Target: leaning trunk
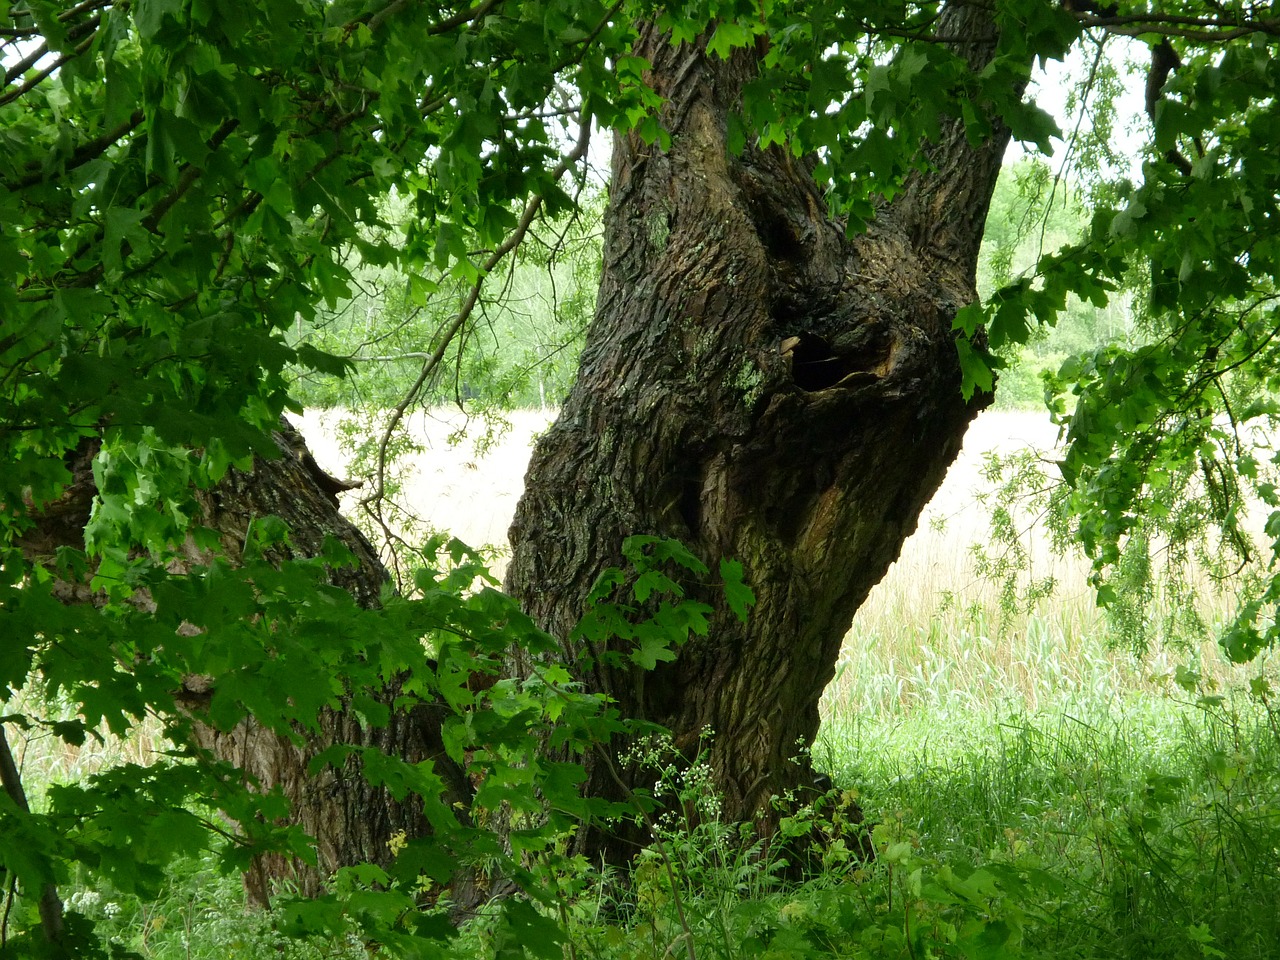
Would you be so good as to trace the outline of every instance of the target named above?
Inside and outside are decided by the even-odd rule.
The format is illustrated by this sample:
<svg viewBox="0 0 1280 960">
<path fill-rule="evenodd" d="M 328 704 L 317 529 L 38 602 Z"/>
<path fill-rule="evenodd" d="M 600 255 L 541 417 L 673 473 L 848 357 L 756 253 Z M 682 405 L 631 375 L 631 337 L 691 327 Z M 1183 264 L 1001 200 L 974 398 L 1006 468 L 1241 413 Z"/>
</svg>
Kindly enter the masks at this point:
<svg viewBox="0 0 1280 960">
<path fill-rule="evenodd" d="M 295 742 L 249 719 L 227 732 L 197 722 L 194 728 L 196 745 L 242 770 L 246 780 L 262 791 L 278 789 L 291 801 L 290 820 L 315 838 L 315 866 L 280 853 L 260 856 L 244 879 L 250 901 L 263 906 L 280 880 L 304 895 L 318 895 L 336 868 L 366 862 L 387 866 L 392 858 L 392 841 L 397 835 L 420 836 L 430 832 L 421 801 L 411 796 L 398 801 L 384 788 L 369 785 L 353 759 L 340 768 L 310 769 L 311 760 L 334 744 L 377 747 L 388 754 L 413 763 L 431 759 L 449 791 L 445 803 L 467 805 L 472 789 L 464 774 L 445 753 L 441 737 L 445 706 L 427 703 L 407 711 L 395 706 L 399 686 L 391 677 L 381 699 L 391 708 L 388 726 L 366 727 L 352 710 L 326 708 L 317 719 L 317 727 Z M 276 547 L 272 556 L 277 561 L 322 555 L 325 537 L 337 537 L 359 561 L 359 567 L 334 570 L 330 579 L 366 607 L 377 604 L 388 575 L 371 544 L 339 511 L 335 491 L 341 486 L 318 467 L 299 434 L 283 422 L 276 436 L 281 456 L 272 460 L 256 460 L 252 473 L 233 470 L 211 490 L 197 492 L 202 524 L 218 533 L 224 557 L 241 556 L 251 524 L 260 517 L 277 516 L 290 526 L 289 549 Z M 92 466 L 100 444 L 87 440 L 68 462 L 74 478 L 63 497 L 43 510 L 38 525 L 20 542 L 25 555 L 34 563 L 50 562 L 59 547 L 81 548 L 96 489 Z M 206 707 L 216 678 L 189 677 L 178 695 L 178 705 L 198 719 Z M 67 602 L 95 602 L 86 584 L 60 584 L 60 597 Z"/>
<path fill-rule="evenodd" d="M 729 155 L 726 120 L 757 64 L 753 52 L 720 61 L 695 45 L 674 46 L 650 29 L 637 52 L 653 63 L 650 81 L 666 100 L 667 152 L 627 135 L 616 142 L 600 296 L 575 385 L 557 421 L 536 447 L 514 523 L 507 588 L 544 629 L 563 639 L 562 655 L 589 687 L 612 696 L 623 714 L 668 726 L 678 748 L 691 757 L 707 728 L 715 733 L 708 761 L 728 819 L 755 821 L 767 832 L 778 815 L 772 800 L 812 778 L 804 751 L 818 732 L 820 699 L 856 610 L 886 571 L 958 452 L 968 424 L 990 397 L 964 402 L 951 320 L 972 297 L 978 245 L 1007 134 L 972 147 L 957 122 L 929 150 L 934 172 L 915 178 L 863 235 L 850 239 L 829 216 L 807 165 L 779 149 Z M 599 573 L 620 561 L 621 541 L 634 533 L 677 538 L 714 567 L 719 556 L 741 560 L 758 601 L 747 624 L 740 624 L 720 601 L 708 635 L 685 644 L 677 660 L 646 676 L 590 658 L 568 638 Z M 941 33 L 974 37 L 966 52 L 980 62 L 994 47 L 994 31 L 984 13 L 952 9 Z M 589 792 L 617 796 L 616 763 L 596 763 L 589 772 Z M 636 838 L 595 836 L 587 846 L 619 860 Z"/>
</svg>

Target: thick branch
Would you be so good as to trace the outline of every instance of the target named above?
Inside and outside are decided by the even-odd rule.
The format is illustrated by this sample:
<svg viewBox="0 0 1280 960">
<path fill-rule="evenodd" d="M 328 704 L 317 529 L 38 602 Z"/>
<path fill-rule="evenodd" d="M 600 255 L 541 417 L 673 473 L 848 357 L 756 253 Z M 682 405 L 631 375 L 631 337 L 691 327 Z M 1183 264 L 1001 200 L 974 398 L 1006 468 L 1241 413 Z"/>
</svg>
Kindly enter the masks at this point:
<svg viewBox="0 0 1280 960">
<path fill-rule="evenodd" d="M 991 198 L 1011 132 L 999 117 L 990 116 L 991 132 L 979 145 L 972 144 L 963 119 L 944 118 L 941 139 L 924 147 L 931 170 L 911 177 L 902 196 L 892 204 L 892 213 L 922 252 L 955 263 L 972 282 Z M 1000 38 L 988 4 L 975 0 L 948 4 L 938 22 L 938 33 L 949 38 L 947 45 L 978 74 L 994 56 Z"/>
</svg>

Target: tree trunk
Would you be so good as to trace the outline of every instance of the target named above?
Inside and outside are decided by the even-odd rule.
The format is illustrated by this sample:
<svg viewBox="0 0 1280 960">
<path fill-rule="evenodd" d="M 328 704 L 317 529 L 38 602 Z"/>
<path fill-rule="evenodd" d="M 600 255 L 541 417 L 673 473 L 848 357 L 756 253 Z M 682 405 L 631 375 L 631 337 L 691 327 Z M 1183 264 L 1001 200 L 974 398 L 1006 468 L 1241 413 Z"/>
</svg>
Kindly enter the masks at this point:
<svg viewBox="0 0 1280 960">
<path fill-rule="evenodd" d="M 951 322 L 959 308 L 973 299 L 977 252 L 1007 133 L 974 148 L 959 123 L 947 123 L 942 141 L 927 148 L 936 172 L 915 177 L 896 201 L 881 208 L 868 233 L 849 239 L 831 218 L 805 163 L 776 148 L 729 156 L 725 123 L 755 67 L 754 52 L 720 61 L 693 44 L 676 48 L 650 28 L 636 52 L 653 63 L 650 81 L 667 102 L 663 120 L 673 139 L 667 152 L 627 135 L 616 142 L 600 295 L 576 383 L 558 419 L 536 447 L 513 526 L 506 588 L 546 631 L 565 639 L 582 613 L 585 595 L 604 568 L 620 563 L 620 544 L 633 533 L 678 538 L 713 567 L 721 556 L 741 560 L 758 601 L 745 627 L 718 602 L 711 630 L 649 676 L 591 661 L 566 639 L 562 655 L 589 687 L 610 694 L 623 714 L 661 723 L 673 731 L 677 748 L 692 756 L 706 727 L 715 732 L 709 760 L 728 820 L 756 820 L 767 832 L 777 817 L 770 799 L 812 781 L 805 751 L 819 730 L 818 704 L 855 611 L 891 565 L 960 448 L 967 425 L 990 397 L 964 402 Z M 953 6 L 939 27 L 941 36 L 974 38 L 965 52 L 980 65 L 996 40 L 988 12 Z M 617 796 L 613 773 L 599 763 L 590 770 L 589 791 Z M 587 845 L 615 859 L 626 855 L 627 838 L 596 838 Z"/>
<path fill-rule="evenodd" d="M 441 737 L 445 706 L 426 703 L 409 712 L 395 706 L 399 689 L 395 678 L 389 678 L 382 700 L 391 710 L 391 721 L 386 727 L 365 727 L 351 710 L 324 710 L 318 733 L 310 732 L 302 746 L 248 721 L 225 733 L 204 725 L 197 728 L 199 745 L 239 767 L 265 790 L 280 788 L 291 804 L 290 820 L 316 839 L 316 867 L 281 854 L 261 857 L 244 880 L 251 902 L 266 906 L 274 883 L 285 879 L 306 897 L 320 894 L 328 877 L 339 867 L 365 862 L 386 866 L 392 858 L 391 840 L 399 833 L 412 837 L 430 834 L 422 802 L 411 796 L 399 802 L 383 788 L 369 785 L 352 759 L 340 770 L 327 768 L 317 775 L 307 769 L 313 757 L 334 744 L 376 747 L 391 756 L 413 763 L 430 759 L 448 787 L 447 804 L 468 803 L 472 789 L 464 774 L 446 754 Z M 257 460 L 252 474 L 234 471 L 202 500 L 205 524 L 221 532 L 225 554 L 234 558 L 242 551 L 249 525 L 256 517 L 277 516 L 289 524 L 292 553 L 275 559 L 321 556 L 325 536 L 335 536 L 356 554 L 360 567 L 333 571 L 332 582 L 350 592 L 362 606 L 375 606 L 389 575 L 372 546 L 356 526 L 340 514 L 331 479 L 315 463 L 300 434 L 286 426 L 276 435 L 283 457 L 272 461 Z M 186 690 L 186 707 L 199 710 L 200 690 Z"/>
<path fill-rule="evenodd" d="M 316 839 L 316 867 L 278 853 L 259 858 L 245 880 L 250 902 L 266 906 L 274 883 L 284 880 L 305 896 L 317 895 L 336 868 L 366 861 L 386 866 L 392 858 L 390 842 L 399 831 L 411 837 L 430 833 L 421 801 L 394 799 L 385 789 L 370 787 L 352 760 L 341 771 L 328 768 L 316 775 L 307 770 L 311 759 L 335 743 L 374 747 L 411 763 L 431 759 L 447 786 L 446 804 L 468 804 L 472 790 L 463 772 L 446 756 L 441 738 L 445 707 L 427 703 L 407 712 L 394 706 L 399 687 L 391 677 L 383 700 L 392 710 L 388 727 L 364 727 L 350 710 L 325 710 L 318 726 L 301 745 L 257 724 L 252 718 L 226 733 L 204 725 L 196 725 L 196 745 L 243 770 L 246 777 L 264 791 L 279 788 L 292 804 L 290 820 Z M 358 568 L 333 570 L 330 579 L 366 607 L 376 605 L 389 575 L 369 542 L 338 510 L 335 481 L 317 466 L 299 433 L 284 422 L 275 436 L 282 456 L 272 461 L 257 459 L 252 473 L 233 470 L 214 489 L 196 492 L 204 525 L 218 532 L 226 558 L 241 556 L 251 522 L 260 517 L 277 516 L 289 524 L 291 550 L 274 549 L 274 560 L 320 556 L 326 536 L 339 538 L 360 562 Z M 68 464 L 74 479 L 61 499 L 43 509 L 40 522 L 20 543 L 25 555 L 35 563 L 48 562 L 60 545 L 81 548 L 96 489 L 91 465 L 100 445 L 96 440 L 84 443 Z M 217 678 L 189 677 L 178 698 L 182 708 L 199 717 Z M 95 602 L 87 584 L 59 584 L 59 596 L 66 602 Z"/>
</svg>

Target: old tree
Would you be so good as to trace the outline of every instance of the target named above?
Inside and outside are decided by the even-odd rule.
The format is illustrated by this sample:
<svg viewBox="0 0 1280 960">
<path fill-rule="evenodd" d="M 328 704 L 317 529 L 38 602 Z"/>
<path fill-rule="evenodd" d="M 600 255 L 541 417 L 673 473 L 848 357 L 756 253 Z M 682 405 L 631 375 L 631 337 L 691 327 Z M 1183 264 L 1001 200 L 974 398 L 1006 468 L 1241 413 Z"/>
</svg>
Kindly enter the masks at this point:
<svg viewBox="0 0 1280 960">
<path fill-rule="evenodd" d="M 645 833 L 617 818 L 645 806 L 620 755 L 636 720 L 665 726 L 688 758 L 710 728 L 708 760 L 728 818 L 771 830 L 783 799 L 811 780 L 803 750 L 818 732 L 818 701 L 854 612 L 892 562 L 993 388 L 991 347 L 1024 340 L 1074 293 L 1098 302 L 1128 283 L 1146 319 L 1142 341 L 1069 363 L 1054 386 L 1070 442 L 1058 506 L 1075 517 L 1104 599 L 1121 558 L 1148 545 L 1153 520 L 1197 503 L 1198 526 L 1248 555 L 1237 508 L 1244 486 L 1269 504 L 1277 495 L 1247 430 L 1272 416 L 1280 70 L 1271 58 L 1280 23 L 1251 3 L 1093 4 L 1011 0 L 938 4 L 782 3 L 406 2 L 0 1 L 0 266 L 0 406 L 4 725 L 46 729 L 70 742 L 157 716 L 178 749 L 146 769 L 126 766 L 32 804 L 5 738 L 0 740 L 3 835 L 0 864 L 32 910 L 31 943 L 79 943 L 57 895 L 73 866 L 145 890 L 168 859 L 213 842 L 223 823 L 192 812 L 196 800 L 239 824 L 223 852 L 265 897 L 273 877 L 295 876 L 313 893 L 334 869 L 370 861 L 384 894 L 481 859 L 532 884 L 520 851 L 548 850 L 574 821 L 581 851 L 621 861 Z M 401 268 L 411 298 L 458 297 L 391 429 L 472 318 L 486 278 L 513 256 L 537 219 L 567 214 L 592 130 L 615 132 L 600 296 L 575 387 L 535 453 L 512 533 L 506 593 L 470 590 L 476 569 L 423 556 L 414 591 L 396 597 L 374 548 L 336 511 L 332 484 L 280 420 L 297 367 L 340 373 L 344 363 L 285 335 L 349 295 L 356 262 Z M 978 305 L 973 278 L 988 205 L 1011 136 L 1048 148 L 1055 124 L 1023 96 L 1035 65 L 1085 42 L 1097 76 L 1116 37 L 1145 62 L 1147 152 L 1136 182 L 1097 183 L 1094 221 L 1081 241 Z M 1261 576 L 1224 640 L 1239 659 L 1271 643 L 1277 588 Z M 411 211 L 405 230 L 384 222 L 391 195 Z M 1100 144 L 1114 106 L 1094 93 Z M 471 870 L 457 896 L 479 896 Z"/>
</svg>

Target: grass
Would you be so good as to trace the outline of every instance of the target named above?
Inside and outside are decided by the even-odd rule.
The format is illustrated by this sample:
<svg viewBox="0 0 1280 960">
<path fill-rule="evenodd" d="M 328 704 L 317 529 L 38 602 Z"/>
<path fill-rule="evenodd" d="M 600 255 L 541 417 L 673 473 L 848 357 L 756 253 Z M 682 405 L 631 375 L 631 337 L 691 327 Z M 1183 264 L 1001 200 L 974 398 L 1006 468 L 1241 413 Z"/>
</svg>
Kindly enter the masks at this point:
<svg viewBox="0 0 1280 960">
<path fill-rule="evenodd" d="M 801 884 L 785 881 L 753 839 L 727 823 L 670 824 L 664 846 L 674 868 L 675 889 L 656 855 L 642 860 L 631 885 L 600 877 L 563 904 L 575 960 L 657 960 L 674 957 L 710 958 L 900 957 L 1161 958 L 1273 958 L 1280 936 L 1280 715 L 1224 678 L 1209 697 L 1154 678 L 1162 658 L 1142 660 L 1107 649 L 1100 634 L 1065 633 L 1062 621 L 1035 616 L 993 638 L 971 605 L 949 606 L 914 641 L 866 618 L 845 652 L 845 669 L 825 698 L 826 723 L 814 751 L 817 764 L 832 774 L 837 790 L 795 832 L 823 834 L 822 872 Z M 159 902 L 144 904 L 109 891 L 79 892 L 81 906 L 142 957 L 355 957 L 365 953 L 349 941 L 295 943 L 274 930 L 270 918 L 244 912 L 237 882 L 197 862 L 177 871 Z M 840 798 L 859 802 L 872 822 L 879 859 L 869 866 L 850 854 L 856 829 L 842 817 Z M 502 940 L 482 922 L 455 945 L 460 956 L 492 956 Z M 673 778 L 692 806 L 709 798 L 697 775 Z"/>
<path fill-rule="evenodd" d="M 1063 590 L 1011 614 L 995 586 L 974 578 L 967 553 L 934 531 L 922 531 L 859 613 L 823 700 L 824 727 L 813 754 L 839 785 L 853 786 L 869 816 L 908 836 L 924 863 L 1015 866 L 1029 876 L 1053 878 L 1022 904 L 1016 955 L 1047 958 L 1274 957 L 1280 945 L 1280 725 L 1273 700 L 1246 693 L 1276 686 L 1274 656 L 1240 667 L 1225 664 L 1213 644 L 1201 643 L 1140 654 L 1110 644 L 1109 623 L 1086 590 Z M 1083 583 L 1082 568 L 1041 553 L 1035 561 L 1061 583 Z M 1203 584 L 1203 616 L 1211 623 L 1229 615 L 1229 600 Z M 939 570 L 952 570 L 950 582 L 938 583 Z"/>
<path fill-rule="evenodd" d="M 1107 702 L 1084 698 L 1035 713 L 968 706 L 939 713 L 932 705 L 893 723 L 882 717 L 829 725 L 822 743 L 838 782 L 858 784 L 864 806 L 877 818 L 903 825 L 930 857 L 942 862 L 1013 863 L 1050 873 L 1062 890 L 1041 904 L 1041 917 L 1024 929 L 1023 951 L 1035 957 L 1194 957 L 1198 956 L 1273 957 L 1280 939 L 1280 921 L 1273 906 L 1280 901 L 1280 746 L 1274 713 L 1242 696 L 1197 703 L 1136 693 Z"/>
</svg>

